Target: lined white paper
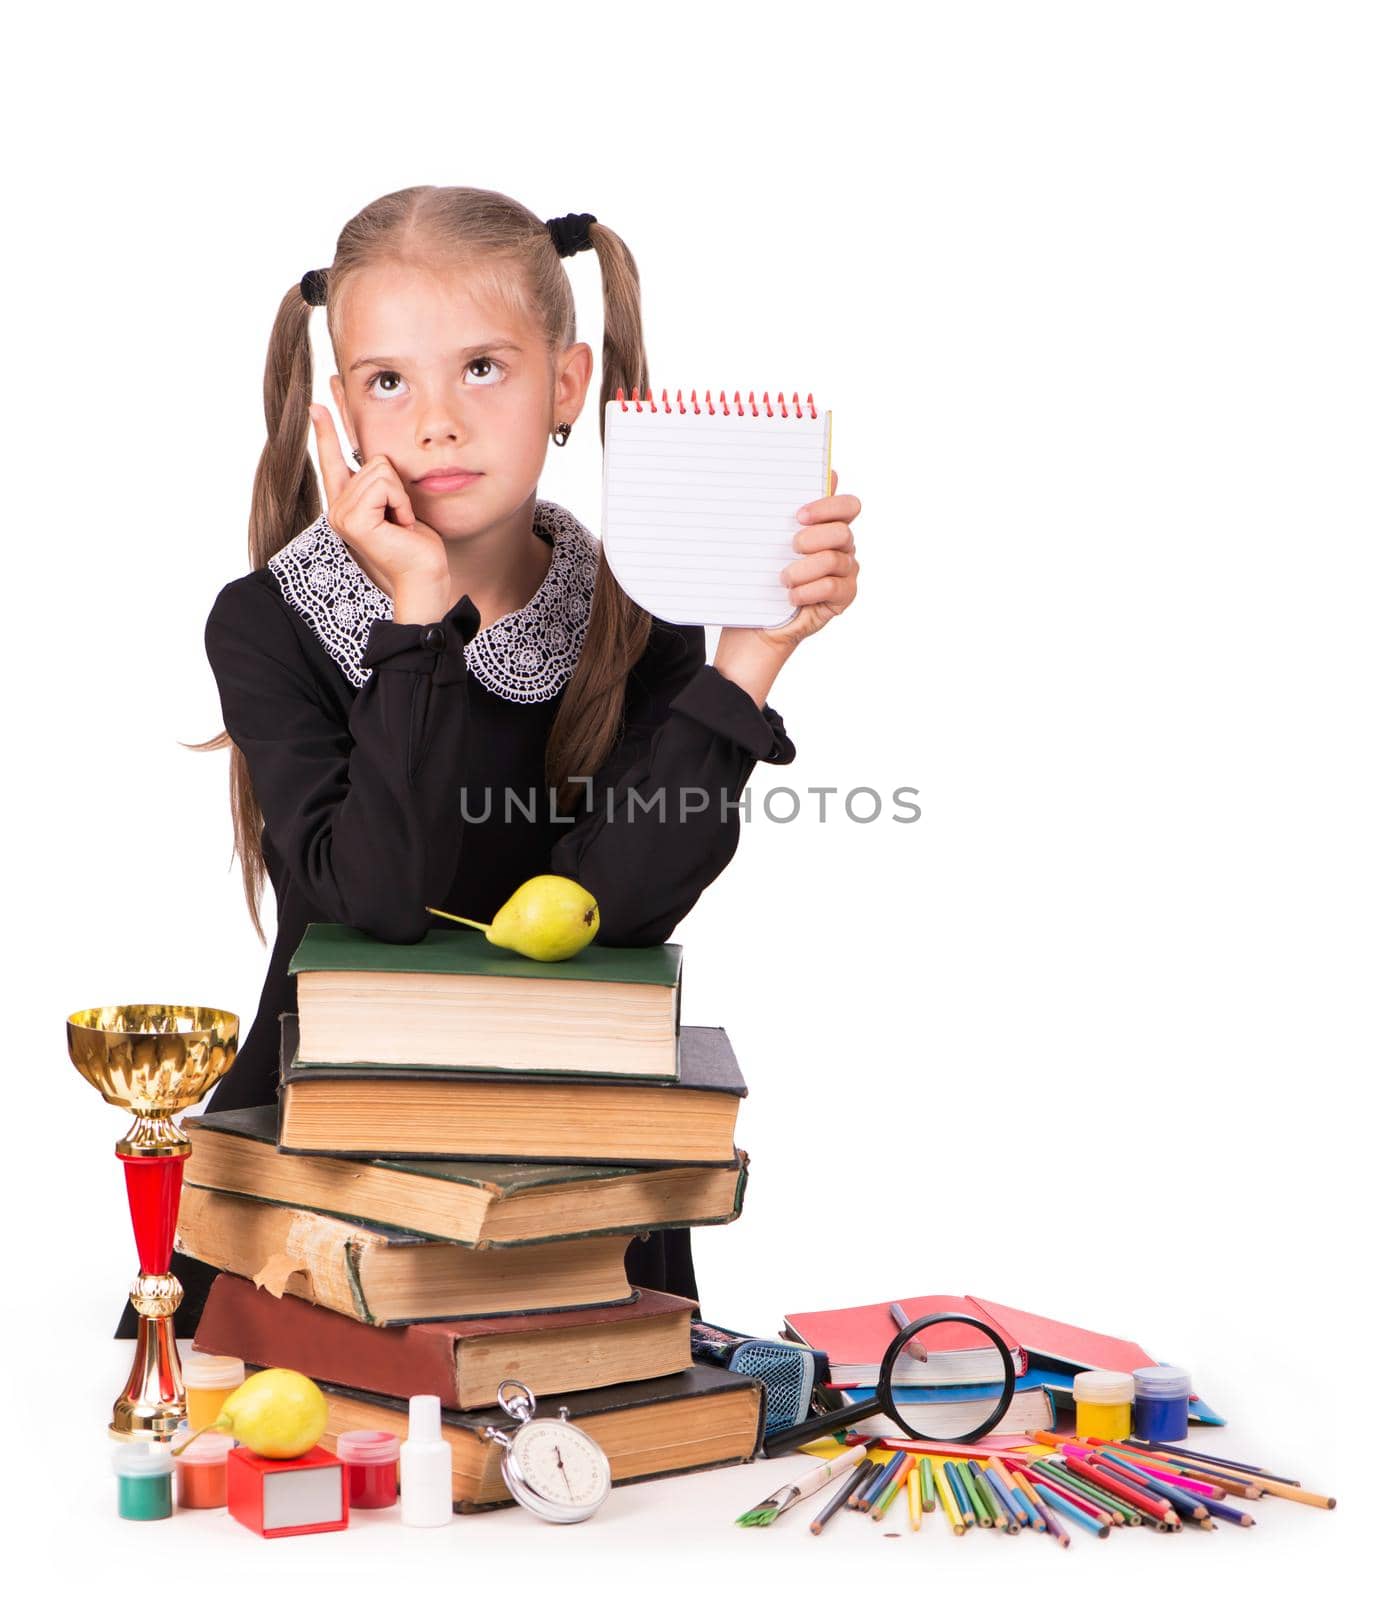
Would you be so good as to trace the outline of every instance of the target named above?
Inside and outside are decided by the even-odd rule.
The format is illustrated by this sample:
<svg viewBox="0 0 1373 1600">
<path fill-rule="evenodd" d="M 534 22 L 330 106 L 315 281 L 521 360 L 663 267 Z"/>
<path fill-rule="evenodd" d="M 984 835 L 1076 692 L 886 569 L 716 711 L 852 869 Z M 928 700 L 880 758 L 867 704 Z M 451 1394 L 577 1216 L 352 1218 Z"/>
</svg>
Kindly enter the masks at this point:
<svg viewBox="0 0 1373 1600">
<path fill-rule="evenodd" d="M 789 401 L 785 418 L 774 398 L 772 418 L 759 401 L 759 415 L 707 410 L 641 409 L 613 400 L 607 404 L 603 479 L 602 550 L 618 583 L 637 604 L 667 622 L 715 626 L 776 627 L 797 613 L 778 574 L 795 559 L 796 510 L 828 492 L 831 413 L 805 406 L 799 418 Z"/>
</svg>

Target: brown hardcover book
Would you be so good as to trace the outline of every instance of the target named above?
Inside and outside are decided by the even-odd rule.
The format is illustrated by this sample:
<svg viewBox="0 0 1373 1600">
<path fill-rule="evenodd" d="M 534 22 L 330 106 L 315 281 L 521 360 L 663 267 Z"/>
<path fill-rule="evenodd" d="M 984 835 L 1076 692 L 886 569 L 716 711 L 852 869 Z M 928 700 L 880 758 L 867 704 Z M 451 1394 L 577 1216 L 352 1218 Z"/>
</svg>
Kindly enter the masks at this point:
<svg viewBox="0 0 1373 1600">
<path fill-rule="evenodd" d="M 726 1224 L 739 1216 L 747 1179 L 747 1153 L 737 1150 L 733 1167 L 630 1167 L 352 1158 L 278 1152 L 276 1105 L 207 1112 L 184 1120 L 193 1148 L 184 1175 L 189 1184 L 320 1211 L 368 1225 L 379 1224 L 479 1248 L 554 1241 L 599 1233 L 635 1234 L 665 1228 Z"/>
<path fill-rule="evenodd" d="M 736 1115 L 746 1088 L 724 1028 L 682 1026 L 679 1078 L 670 1084 L 588 1076 L 569 1078 L 358 1062 L 345 1065 L 301 1065 L 298 1056 L 298 1022 L 294 1013 L 282 1013 L 281 1107 L 278 1148 L 289 1153 L 627 1165 L 733 1165 Z"/>
<path fill-rule="evenodd" d="M 494 1405 L 500 1381 L 515 1372 L 538 1395 L 586 1390 L 666 1376 L 692 1366 L 690 1325 L 696 1304 L 687 1299 L 644 1288 L 634 1303 L 595 1309 L 385 1327 L 370 1326 L 288 1295 L 280 1298 L 236 1275 L 221 1271 L 212 1286 L 196 1332 L 195 1348 L 217 1354 L 235 1355 L 254 1365 L 291 1368 L 317 1380 L 406 1399 L 415 1394 L 437 1394 L 443 1406 L 458 1409 Z"/>
<path fill-rule="evenodd" d="M 765 1415 L 763 1386 L 760 1379 L 699 1362 L 681 1373 L 644 1382 L 552 1396 L 539 1400 L 538 1413 L 554 1416 L 565 1404 L 570 1421 L 597 1440 L 609 1458 L 614 1483 L 627 1483 L 752 1460 L 761 1442 Z M 502 1445 L 480 1437 L 487 1426 L 509 1429 L 511 1420 L 499 1407 L 471 1411 L 443 1410 L 441 1431 L 453 1448 L 452 1501 L 457 1512 L 484 1510 L 512 1502 L 501 1473 Z M 329 1405 L 329 1424 L 321 1444 L 333 1451 L 339 1432 L 363 1429 L 399 1432 L 404 1428 L 408 1401 L 322 1383 Z"/>
<path fill-rule="evenodd" d="M 476 1250 L 387 1228 L 366 1227 L 302 1208 L 284 1206 L 187 1185 L 182 1193 L 177 1233 L 182 1252 L 215 1267 L 367 1323 L 381 1324 L 603 1306 L 634 1299 L 623 1264 L 629 1237 L 610 1235 L 500 1250 Z"/>
</svg>

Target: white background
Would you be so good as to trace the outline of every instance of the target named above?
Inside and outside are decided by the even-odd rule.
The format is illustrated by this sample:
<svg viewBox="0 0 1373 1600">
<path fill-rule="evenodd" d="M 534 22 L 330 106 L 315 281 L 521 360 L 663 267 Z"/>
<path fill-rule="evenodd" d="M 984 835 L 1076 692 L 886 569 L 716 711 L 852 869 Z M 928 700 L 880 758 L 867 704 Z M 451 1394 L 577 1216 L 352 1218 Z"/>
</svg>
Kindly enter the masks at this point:
<svg viewBox="0 0 1373 1600">
<path fill-rule="evenodd" d="M 263 1578 L 373 1591 L 397 1562 L 429 1581 L 679 1587 L 747 1581 L 1006 1583 L 1086 1592 L 1280 1582 L 1330 1568 L 1363 1511 L 1339 1420 L 1366 1421 L 1368 1340 L 1347 1287 L 1366 1288 L 1366 1182 L 1345 1183 L 1366 1144 L 1368 849 L 1369 48 L 1365 7 L 1327 5 L 691 6 L 522 6 L 491 22 L 464 6 L 65 9 L 21 39 L 4 113 L 8 168 L 9 777 L 12 1010 L 8 1243 L 9 1437 L 25 1451 L 26 1526 L 59 1570 L 175 1576 L 200 1593 Z M 813 1543 L 797 1521 L 746 1534 L 731 1519 L 788 1475 L 777 1462 L 618 1492 L 594 1525 L 546 1531 L 512 1510 L 426 1536 L 380 1528 L 268 1545 L 202 1515 L 148 1528 L 117 1523 L 102 1427 L 128 1358 L 110 1339 L 135 1261 L 113 1141 L 124 1129 L 65 1060 L 63 1018 L 86 1004 L 164 998 L 254 1012 L 265 967 L 231 863 L 226 756 L 182 750 L 223 726 L 201 630 L 217 588 L 245 570 L 249 489 L 262 442 L 261 371 L 276 303 L 370 198 L 422 181 L 496 187 L 545 215 L 586 209 L 622 234 L 639 262 L 654 384 L 799 389 L 833 408 L 839 489 L 860 495 L 858 602 L 797 651 L 771 695 L 799 749 L 794 766 L 756 769 L 754 807 L 773 785 L 920 789 L 919 819 L 752 821 L 734 861 L 673 936 L 686 948 L 683 1020 L 727 1026 L 752 1089 L 740 1125 L 754 1171 L 742 1220 L 697 1237 L 705 1313 L 763 1334 L 787 1311 L 923 1292 L 972 1292 L 1131 1337 L 1192 1373 L 1231 1424 L 1226 1442 L 1344 1498 L 1334 1515 L 1263 1501 L 1258 1530 L 1161 1541 L 1139 1532 L 1061 1554 L 1048 1541 L 883 1537 L 852 1519 Z M 590 410 L 540 487 L 595 525 L 600 457 Z M 600 287 L 592 254 L 569 260 L 584 336 L 599 351 Z"/>
</svg>

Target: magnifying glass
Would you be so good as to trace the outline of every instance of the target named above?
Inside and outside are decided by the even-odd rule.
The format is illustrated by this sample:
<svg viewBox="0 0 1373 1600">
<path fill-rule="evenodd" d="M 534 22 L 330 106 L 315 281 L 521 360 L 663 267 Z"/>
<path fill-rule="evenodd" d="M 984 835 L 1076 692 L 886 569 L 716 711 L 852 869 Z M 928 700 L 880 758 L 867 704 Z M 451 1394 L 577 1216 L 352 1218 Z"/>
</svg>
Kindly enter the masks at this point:
<svg viewBox="0 0 1373 1600">
<path fill-rule="evenodd" d="M 891 1422 L 891 1436 L 899 1431 L 916 1440 L 932 1443 L 968 1443 L 991 1433 L 1006 1414 L 1015 1395 L 1015 1366 L 1010 1350 L 997 1330 L 972 1316 L 952 1312 L 931 1314 L 903 1325 L 886 1348 L 872 1396 L 767 1435 L 761 1453 L 769 1457 L 785 1453 L 821 1437 L 843 1431 L 879 1414 Z M 950 1383 L 949 1377 L 972 1368 L 980 1376 L 993 1366 L 992 1347 L 1000 1358 L 1001 1374 L 988 1381 Z M 984 1338 L 971 1341 L 956 1325 L 965 1324 Z M 930 1333 L 936 1326 L 949 1332 Z M 937 1358 L 931 1371 L 931 1353 Z"/>
</svg>

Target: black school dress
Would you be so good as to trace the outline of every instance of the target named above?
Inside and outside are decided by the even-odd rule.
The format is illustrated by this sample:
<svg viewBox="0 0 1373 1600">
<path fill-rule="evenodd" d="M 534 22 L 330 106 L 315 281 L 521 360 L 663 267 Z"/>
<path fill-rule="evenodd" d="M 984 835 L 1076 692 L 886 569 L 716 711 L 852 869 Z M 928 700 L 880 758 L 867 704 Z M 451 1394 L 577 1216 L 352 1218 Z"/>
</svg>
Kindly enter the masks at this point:
<svg viewBox="0 0 1373 1600">
<path fill-rule="evenodd" d="M 371 581 L 323 515 L 262 567 L 224 586 L 205 624 L 205 646 L 220 692 L 224 726 L 246 759 L 264 819 L 262 850 L 277 904 L 277 931 L 257 1015 L 210 1103 L 216 1110 L 275 1103 L 280 1012 L 296 1009 L 295 980 L 285 969 L 309 921 L 338 922 L 392 942 L 416 942 L 438 923 L 422 909 L 433 904 L 487 922 L 522 881 L 548 871 L 578 880 L 599 902 L 601 945 L 628 946 L 663 942 L 729 861 L 739 841 L 738 799 L 757 761 L 788 764 L 796 754 L 779 715 L 705 662 L 704 628 L 654 621 L 645 652 L 627 677 L 622 737 L 574 805 L 557 808 L 543 774 L 546 740 L 584 639 L 600 552 L 599 541 L 564 507 L 538 500 L 533 531 L 554 549 L 548 572 L 531 601 L 479 632 L 480 615 L 466 594 L 434 625 L 395 623 L 389 596 Z M 626 1263 L 631 1283 L 697 1298 L 688 1229 L 658 1231 L 629 1245 Z M 177 1253 L 171 1265 L 185 1287 L 177 1334 L 193 1334 L 215 1270 Z M 128 1306 L 115 1336 L 133 1337 L 137 1321 Z M 642 802 L 628 815 L 631 789 Z"/>
</svg>

